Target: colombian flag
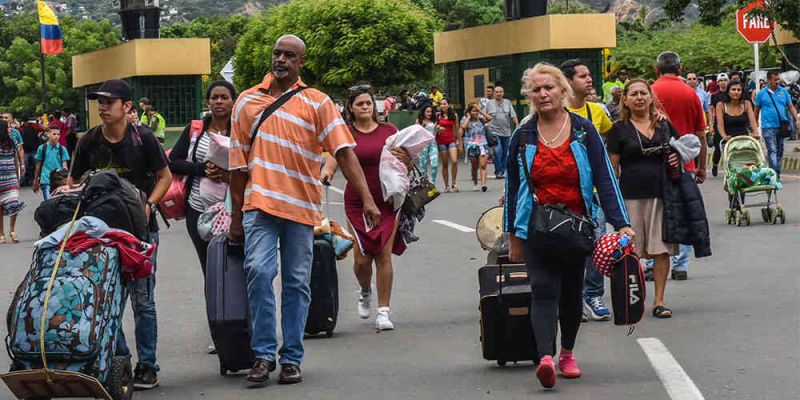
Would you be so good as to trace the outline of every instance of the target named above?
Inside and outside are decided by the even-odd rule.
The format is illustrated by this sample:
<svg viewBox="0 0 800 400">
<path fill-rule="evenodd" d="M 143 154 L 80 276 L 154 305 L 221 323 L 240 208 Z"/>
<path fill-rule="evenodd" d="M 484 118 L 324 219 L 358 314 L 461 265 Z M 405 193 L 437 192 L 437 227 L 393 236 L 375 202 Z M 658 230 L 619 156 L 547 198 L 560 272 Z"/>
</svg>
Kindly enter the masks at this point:
<svg viewBox="0 0 800 400">
<path fill-rule="evenodd" d="M 62 32 L 57 17 L 51 8 L 43 0 L 37 0 L 40 26 L 41 40 L 41 53 L 48 55 L 55 55 L 63 52 L 63 41 Z"/>
</svg>

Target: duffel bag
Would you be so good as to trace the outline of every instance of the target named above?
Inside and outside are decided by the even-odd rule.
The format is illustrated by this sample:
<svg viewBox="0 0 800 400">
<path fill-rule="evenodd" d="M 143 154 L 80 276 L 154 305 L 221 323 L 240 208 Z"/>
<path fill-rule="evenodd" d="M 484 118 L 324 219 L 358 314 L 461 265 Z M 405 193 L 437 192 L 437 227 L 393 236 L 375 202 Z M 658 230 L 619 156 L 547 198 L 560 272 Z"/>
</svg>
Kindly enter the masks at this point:
<svg viewBox="0 0 800 400">
<path fill-rule="evenodd" d="M 633 325 L 639 322 L 645 313 L 645 305 L 646 289 L 644 272 L 638 256 L 630 245 L 623 249 L 623 254 L 613 266 L 611 273 L 611 291 L 614 325 Z"/>
<path fill-rule="evenodd" d="M 56 196 L 42 202 L 37 208 L 34 213 L 34 220 L 39 225 L 41 232 L 41 238 L 55 231 L 61 226 L 71 221 L 73 217 L 75 210 L 79 205 L 81 198 L 80 193 L 70 193 Z"/>
</svg>

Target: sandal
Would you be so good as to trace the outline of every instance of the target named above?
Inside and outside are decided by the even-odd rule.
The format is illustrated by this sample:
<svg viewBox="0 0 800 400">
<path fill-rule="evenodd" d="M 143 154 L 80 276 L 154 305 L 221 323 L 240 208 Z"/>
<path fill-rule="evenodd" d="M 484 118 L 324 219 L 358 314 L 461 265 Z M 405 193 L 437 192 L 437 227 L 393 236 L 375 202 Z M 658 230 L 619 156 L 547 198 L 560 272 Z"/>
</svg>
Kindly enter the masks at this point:
<svg viewBox="0 0 800 400">
<path fill-rule="evenodd" d="M 450 193 L 451 191 L 452 190 L 448 187 L 445 188 L 445 193 Z"/>
<path fill-rule="evenodd" d="M 454 193 L 458 193 L 459 191 L 459 190 L 456 185 L 453 185 L 452 188 L 452 192 Z"/>
<path fill-rule="evenodd" d="M 20 242 L 17 236 L 16 232 L 12 232 L 14 231 L 10 232 L 10 236 L 12 243 L 18 243 Z"/>
<path fill-rule="evenodd" d="M 653 308 L 652 315 L 657 318 L 664 319 L 671 318 L 672 316 L 672 311 L 668 308 L 662 305 L 660 305 Z"/>
<path fill-rule="evenodd" d="M 5 244 L 6 242 L 5 236 L 4 235 L 0 235 L 0 244 Z"/>
</svg>

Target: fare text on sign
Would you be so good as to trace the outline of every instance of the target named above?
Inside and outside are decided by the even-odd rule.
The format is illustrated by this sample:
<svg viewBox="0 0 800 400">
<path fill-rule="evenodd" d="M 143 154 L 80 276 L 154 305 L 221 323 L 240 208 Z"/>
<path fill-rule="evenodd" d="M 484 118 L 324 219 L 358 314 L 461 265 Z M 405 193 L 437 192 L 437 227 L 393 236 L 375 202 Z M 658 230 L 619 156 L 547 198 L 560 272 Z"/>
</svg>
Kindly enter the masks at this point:
<svg viewBox="0 0 800 400">
<path fill-rule="evenodd" d="M 770 19 L 763 15 L 758 15 L 757 10 L 764 9 L 764 2 L 759 0 L 750 3 L 737 11 L 736 15 L 737 23 L 737 30 L 742 37 L 750 43 L 762 43 L 768 40 L 772 33 L 773 27 L 773 23 Z"/>
</svg>

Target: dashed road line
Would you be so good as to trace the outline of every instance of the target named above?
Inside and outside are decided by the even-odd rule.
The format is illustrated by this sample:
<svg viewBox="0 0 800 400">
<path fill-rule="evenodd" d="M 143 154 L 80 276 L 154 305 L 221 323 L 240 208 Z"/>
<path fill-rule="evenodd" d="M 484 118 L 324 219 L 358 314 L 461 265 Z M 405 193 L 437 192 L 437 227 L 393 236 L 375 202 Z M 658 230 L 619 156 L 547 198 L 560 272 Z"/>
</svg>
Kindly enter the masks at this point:
<svg viewBox="0 0 800 400">
<path fill-rule="evenodd" d="M 642 338 L 637 340 L 656 372 L 671 399 L 674 400 L 704 400 L 703 395 L 691 379 L 662 342 L 657 338 Z"/>
<path fill-rule="evenodd" d="M 432 222 L 440 224 L 465 233 L 474 233 L 475 229 L 457 224 L 449 221 L 443 220 L 433 220 Z"/>
</svg>

